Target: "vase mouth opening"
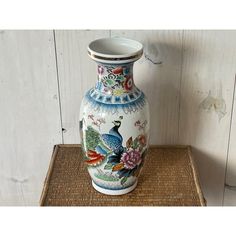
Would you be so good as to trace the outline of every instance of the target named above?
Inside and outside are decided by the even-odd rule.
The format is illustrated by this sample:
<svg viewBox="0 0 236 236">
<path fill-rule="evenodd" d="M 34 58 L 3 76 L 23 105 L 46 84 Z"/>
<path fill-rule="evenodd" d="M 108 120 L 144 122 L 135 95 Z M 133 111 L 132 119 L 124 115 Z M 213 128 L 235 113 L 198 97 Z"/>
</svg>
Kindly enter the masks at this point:
<svg viewBox="0 0 236 236">
<path fill-rule="evenodd" d="M 94 60 L 98 62 L 107 63 L 114 63 L 118 64 L 127 63 L 133 62 L 137 60 L 142 56 L 143 52 L 143 45 L 139 42 L 131 39 L 119 37 L 115 37 L 111 38 L 102 38 L 91 42 L 88 46 L 88 53 L 90 57 Z"/>
</svg>

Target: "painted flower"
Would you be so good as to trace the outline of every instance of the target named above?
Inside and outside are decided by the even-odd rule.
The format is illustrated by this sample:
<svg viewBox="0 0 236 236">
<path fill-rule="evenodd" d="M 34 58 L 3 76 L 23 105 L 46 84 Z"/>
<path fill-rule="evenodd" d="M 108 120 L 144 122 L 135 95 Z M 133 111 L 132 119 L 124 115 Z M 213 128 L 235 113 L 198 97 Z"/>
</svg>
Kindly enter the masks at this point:
<svg viewBox="0 0 236 236">
<path fill-rule="evenodd" d="M 125 75 L 129 74 L 130 70 L 128 67 L 124 67 L 123 70 L 124 75 Z"/>
<path fill-rule="evenodd" d="M 113 95 L 118 96 L 122 95 L 125 91 L 122 89 L 116 89 L 114 90 L 113 91 Z"/>
<path fill-rule="evenodd" d="M 139 135 L 138 137 L 139 143 L 143 146 L 145 146 L 147 142 L 146 137 L 145 135 Z"/>
<path fill-rule="evenodd" d="M 118 67 L 114 69 L 113 68 L 112 73 L 117 74 L 121 74 L 123 72 L 123 68 L 122 67 Z"/>
<path fill-rule="evenodd" d="M 104 68 L 103 67 L 99 65 L 98 68 L 98 74 L 101 75 L 103 74 L 104 70 Z"/>
<path fill-rule="evenodd" d="M 141 163 L 142 159 L 141 158 L 140 152 L 136 151 L 137 150 L 130 149 L 129 151 L 122 154 L 121 161 L 124 165 L 124 168 L 129 169 L 130 169 L 130 170 L 134 168 Z"/>
<path fill-rule="evenodd" d="M 112 89 L 107 87 L 105 87 L 103 88 L 104 92 L 108 93 L 112 93 Z"/>
<path fill-rule="evenodd" d="M 133 86 L 133 81 L 132 77 L 127 77 L 125 82 L 124 85 L 125 89 L 127 90 L 131 90 Z"/>
</svg>

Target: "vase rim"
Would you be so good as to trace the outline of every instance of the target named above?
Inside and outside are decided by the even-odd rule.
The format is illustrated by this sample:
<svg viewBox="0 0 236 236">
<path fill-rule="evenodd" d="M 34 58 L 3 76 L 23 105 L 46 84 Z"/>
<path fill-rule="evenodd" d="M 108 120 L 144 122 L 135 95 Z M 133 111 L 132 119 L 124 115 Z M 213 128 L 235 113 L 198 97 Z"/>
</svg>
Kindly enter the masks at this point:
<svg viewBox="0 0 236 236">
<path fill-rule="evenodd" d="M 88 46 L 88 53 L 90 57 L 94 60 L 98 62 L 107 63 L 120 64 L 133 62 L 137 60 L 142 56 L 143 52 L 143 45 L 139 42 L 131 39 L 120 37 L 113 37 L 109 38 L 102 38 L 92 41 Z"/>
</svg>

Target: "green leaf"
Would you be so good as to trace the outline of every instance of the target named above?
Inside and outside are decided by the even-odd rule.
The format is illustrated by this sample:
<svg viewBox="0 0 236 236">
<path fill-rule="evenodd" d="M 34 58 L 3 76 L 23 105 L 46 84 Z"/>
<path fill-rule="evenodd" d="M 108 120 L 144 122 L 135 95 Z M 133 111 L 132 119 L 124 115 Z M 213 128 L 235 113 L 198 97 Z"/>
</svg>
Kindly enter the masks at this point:
<svg viewBox="0 0 236 236">
<path fill-rule="evenodd" d="M 113 166 L 112 163 L 109 163 L 105 165 L 104 168 L 106 170 L 112 169 Z"/>
<path fill-rule="evenodd" d="M 133 149 L 136 149 L 138 147 L 139 141 L 138 143 L 138 138 L 135 138 L 133 142 L 133 146 L 132 144 Z"/>
<path fill-rule="evenodd" d="M 106 82 L 106 84 L 110 85 L 108 86 L 113 86 L 115 83 L 113 80 L 109 79 L 107 79 Z"/>
<path fill-rule="evenodd" d="M 128 177 L 124 177 L 121 179 L 121 183 L 122 185 L 127 181 Z"/>
<path fill-rule="evenodd" d="M 116 79 L 122 81 L 126 80 L 124 79 L 126 78 L 122 75 L 118 75 Z"/>
</svg>

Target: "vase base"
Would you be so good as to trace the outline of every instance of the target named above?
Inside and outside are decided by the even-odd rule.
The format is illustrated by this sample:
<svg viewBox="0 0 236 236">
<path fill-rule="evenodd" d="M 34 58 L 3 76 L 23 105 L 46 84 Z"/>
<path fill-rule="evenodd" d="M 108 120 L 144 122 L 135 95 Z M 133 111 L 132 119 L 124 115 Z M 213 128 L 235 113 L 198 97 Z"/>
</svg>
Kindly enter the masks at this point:
<svg viewBox="0 0 236 236">
<path fill-rule="evenodd" d="M 137 180 L 132 186 L 122 189 L 116 190 L 106 189 L 99 186 L 92 181 L 92 185 L 94 188 L 96 190 L 101 193 L 108 195 L 121 195 L 126 194 L 132 191 L 136 188 L 137 184 Z"/>
</svg>

